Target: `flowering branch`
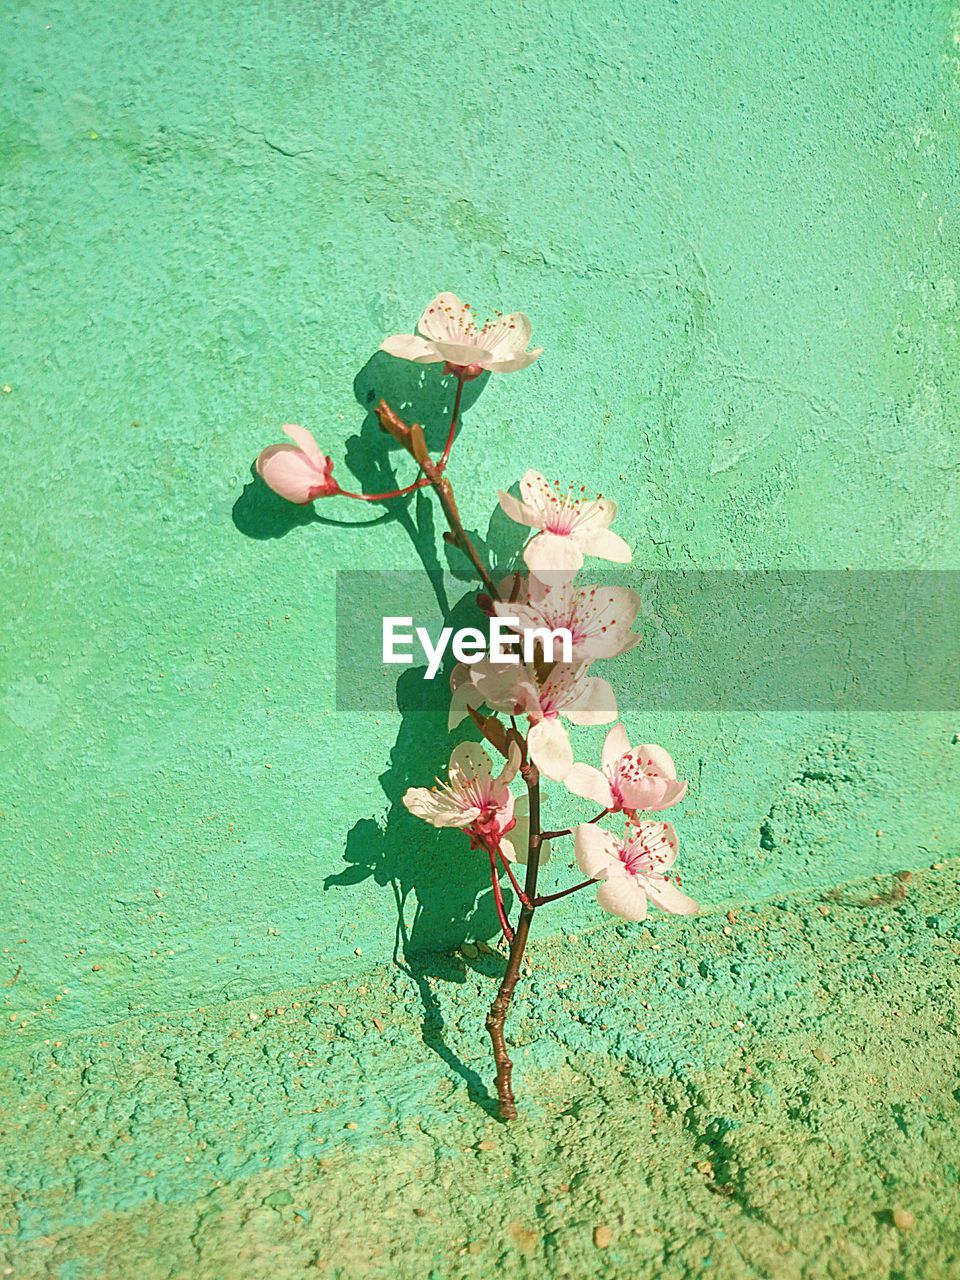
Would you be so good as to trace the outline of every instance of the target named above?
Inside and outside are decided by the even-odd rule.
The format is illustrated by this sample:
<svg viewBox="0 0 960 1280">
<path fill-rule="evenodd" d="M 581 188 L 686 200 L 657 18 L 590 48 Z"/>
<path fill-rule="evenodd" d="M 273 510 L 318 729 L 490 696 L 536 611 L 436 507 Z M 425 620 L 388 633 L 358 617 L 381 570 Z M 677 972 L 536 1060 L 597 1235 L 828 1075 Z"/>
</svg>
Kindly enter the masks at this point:
<svg viewBox="0 0 960 1280">
<path fill-rule="evenodd" d="M 649 901 L 668 913 L 693 914 L 698 908 L 670 873 L 679 847 L 672 823 L 641 818 L 677 805 L 687 791 L 666 751 L 653 744 L 630 746 L 610 683 L 589 673 L 592 662 L 628 651 L 641 640 L 631 629 L 641 602 L 632 590 L 581 584 L 575 577 L 588 555 L 626 564 L 631 558 L 630 546 L 610 528 L 617 511 L 615 502 L 553 483 L 531 469 L 520 479 L 520 499 L 501 491 L 499 503 L 507 517 L 532 530 L 522 554 L 528 573 L 515 573 L 502 594 L 462 522 L 447 469 L 458 428 L 464 383 L 486 372 L 505 373 L 529 367 L 542 352 L 528 349 L 532 326 L 524 314 L 501 315 L 479 328 L 469 305 L 443 292 L 423 311 L 416 334 L 396 334 L 381 345 L 394 356 L 423 364 L 438 363 L 458 381 L 443 455 L 432 459 L 421 424 L 408 424 L 382 399 L 375 409 L 380 425 L 417 463 L 418 478 L 402 488 L 371 495 L 346 491 L 333 479 L 331 459 L 322 454 L 309 430 L 293 424 L 282 428 L 293 442 L 274 445 L 261 452 L 256 468 L 267 484 L 288 500 L 302 505 L 327 496 L 385 502 L 429 486 L 437 495 L 448 526 L 443 538 L 466 554 L 484 589 L 477 602 L 491 617 L 519 630 L 525 661 L 494 661 L 492 654 L 458 665 L 451 677 L 451 729 L 468 717 L 506 762 L 496 777 L 488 754 L 478 742 L 461 742 L 451 754 L 445 783 L 408 789 L 402 801 L 410 812 L 435 826 L 461 829 L 473 850 L 487 850 L 497 918 L 510 949 L 504 975 L 485 1019 L 494 1055 L 500 1116 L 509 1121 L 517 1115 L 505 1029 L 535 913 L 541 907 L 595 885 L 600 907 L 630 922 L 646 919 Z M 542 830 L 541 789 L 543 777 L 600 806 L 595 816 L 570 829 Z M 549 856 L 549 841 L 573 834 L 575 859 L 586 879 L 570 887 L 538 896 L 539 871 Z M 609 725 L 599 767 L 576 760 L 566 724 Z M 501 864 L 521 905 L 515 929 L 510 923 L 500 882 Z M 546 649 L 543 636 L 565 634 L 570 646 L 559 663 Z M 510 788 L 518 774 L 526 787 L 526 815 Z M 610 815 L 623 817 L 622 835 L 597 824 Z M 523 887 L 513 869 L 515 860 L 527 863 Z"/>
<path fill-rule="evenodd" d="M 440 462 L 435 464 L 428 454 L 421 429 L 417 423 L 409 427 L 382 398 L 375 410 L 383 429 L 401 443 L 417 460 L 423 469 L 425 480 L 436 491 L 448 524 L 449 539 L 466 554 L 491 597 L 498 598 L 497 588 L 473 543 L 463 526 L 450 481 L 443 473 L 452 443 L 460 401 L 463 380 L 458 378 L 458 391 L 446 449 Z"/>
</svg>

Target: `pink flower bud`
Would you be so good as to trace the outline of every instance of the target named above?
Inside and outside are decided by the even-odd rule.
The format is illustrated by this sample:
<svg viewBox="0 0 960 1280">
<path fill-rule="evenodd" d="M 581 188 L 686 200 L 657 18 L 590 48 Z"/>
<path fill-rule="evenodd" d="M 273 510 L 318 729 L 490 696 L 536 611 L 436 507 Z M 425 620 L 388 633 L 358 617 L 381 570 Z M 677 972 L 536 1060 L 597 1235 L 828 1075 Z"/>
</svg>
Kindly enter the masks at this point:
<svg viewBox="0 0 960 1280">
<path fill-rule="evenodd" d="M 285 425 L 282 430 L 297 444 L 277 444 L 263 450 L 257 460 L 256 469 L 267 485 L 282 497 L 293 503 L 305 505 L 318 498 L 333 496 L 341 491 L 332 474 L 333 461 L 321 453 L 311 433 L 298 425 Z"/>
</svg>

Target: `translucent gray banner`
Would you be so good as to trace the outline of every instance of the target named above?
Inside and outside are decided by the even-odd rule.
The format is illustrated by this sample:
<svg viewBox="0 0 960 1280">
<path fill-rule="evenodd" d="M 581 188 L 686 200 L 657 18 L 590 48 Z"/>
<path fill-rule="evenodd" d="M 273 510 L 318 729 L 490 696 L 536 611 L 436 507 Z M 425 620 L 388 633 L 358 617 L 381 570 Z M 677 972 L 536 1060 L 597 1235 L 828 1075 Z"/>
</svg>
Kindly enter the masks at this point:
<svg viewBox="0 0 960 1280">
<path fill-rule="evenodd" d="M 639 646 L 615 658 L 598 660 L 592 671 L 613 681 L 621 712 L 634 708 L 712 712 L 828 711 L 925 712 L 960 709 L 960 571 L 648 571 L 630 568 L 611 572 L 590 572 L 591 582 L 632 588 L 642 601 L 634 629 L 643 636 Z M 384 663 L 384 618 L 411 619 L 394 627 L 398 636 L 422 626 L 435 647 L 442 628 L 488 627 L 489 621 L 477 605 L 476 593 L 449 572 L 343 571 L 337 573 L 336 704 L 338 710 L 442 712 L 449 702 L 448 675 L 456 660 L 448 646 L 434 679 L 425 679 L 428 657 L 417 639 L 394 645 L 396 653 L 410 652 L 410 663 Z"/>
</svg>

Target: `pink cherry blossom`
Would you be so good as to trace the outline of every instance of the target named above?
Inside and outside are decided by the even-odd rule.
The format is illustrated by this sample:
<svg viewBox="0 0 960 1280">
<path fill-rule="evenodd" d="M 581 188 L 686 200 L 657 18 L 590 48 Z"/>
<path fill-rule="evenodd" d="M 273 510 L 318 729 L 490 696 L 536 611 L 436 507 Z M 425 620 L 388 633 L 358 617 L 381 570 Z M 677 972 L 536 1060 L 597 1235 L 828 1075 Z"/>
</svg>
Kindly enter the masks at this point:
<svg viewBox="0 0 960 1280">
<path fill-rule="evenodd" d="M 524 579 L 515 599 L 495 601 L 493 607 L 499 616 L 519 618 L 521 632 L 536 629 L 552 631 L 563 628 L 569 631 L 572 639 L 572 662 L 615 656 L 634 647 L 642 638 L 630 630 L 641 604 L 640 596 L 628 588 L 574 585 L 573 581 L 547 573 L 544 580 L 534 575 Z"/>
<path fill-rule="evenodd" d="M 332 474 L 333 461 L 321 453 L 311 433 L 302 426 L 286 424 L 282 429 L 296 444 L 276 444 L 263 450 L 257 460 L 256 469 L 267 485 L 281 496 L 293 503 L 305 505 L 318 498 L 332 496 L 341 491 Z"/>
<path fill-rule="evenodd" d="M 668 822 L 643 821 L 629 825 L 623 838 L 593 824 L 581 824 L 575 830 L 575 855 L 578 865 L 586 876 L 600 881 L 597 891 L 598 902 L 606 910 L 629 921 L 642 921 L 647 917 L 648 899 L 664 911 L 677 914 L 696 914 L 700 905 L 682 892 L 666 873 L 672 866 L 678 853 L 678 841 L 673 825 Z"/>
<path fill-rule="evenodd" d="M 527 741 L 529 756 L 547 778 L 561 782 L 573 764 L 573 750 L 560 716 L 577 725 L 605 724 L 616 718 L 617 708 L 615 694 L 607 681 L 588 674 L 588 664 L 556 664 L 541 685 L 534 669 L 525 663 L 503 664 L 482 660 L 470 666 L 458 666 L 452 674 L 451 728 L 467 715 L 467 708 L 485 705 L 498 712 L 528 719 L 530 726 Z"/>
<path fill-rule="evenodd" d="M 454 666 L 450 678 L 452 695 L 448 717 L 448 729 L 454 729 L 466 718 L 468 711 L 486 705 L 491 709 L 511 715 L 521 715 L 527 702 L 536 696 L 536 676 L 532 669 L 521 663 L 494 663 L 486 657 L 471 664 L 459 663 Z"/>
<path fill-rule="evenodd" d="M 653 744 L 640 745 L 630 748 L 624 725 L 617 723 L 607 734 L 602 753 L 602 770 L 581 762 L 573 765 L 562 781 L 569 790 L 613 811 L 662 810 L 677 804 L 687 793 L 687 781 L 678 781 L 673 760 L 665 750 Z"/>
<path fill-rule="evenodd" d="M 498 845 L 506 858 L 515 859 L 513 845 L 505 836 L 514 826 L 514 798 L 508 785 L 516 775 L 520 759 L 519 749 L 512 744 L 511 754 L 500 773 L 494 778 L 490 758 L 478 743 L 466 742 L 455 747 L 448 763 L 448 782 L 438 782 L 434 788 L 409 788 L 403 797 L 403 803 L 412 814 L 437 827 L 454 827 L 464 830 L 470 837 L 472 846 L 496 851 Z"/>
<path fill-rule="evenodd" d="M 444 292 L 437 295 L 424 311 L 418 323 L 419 334 L 398 334 L 384 340 L 380 348 L 395 356 L 423 364 L 443 362 L 462 377 L 469 379 L 485 371 L 504 373 L 520 370 L 532 364 L 542 352 L 542 348 L 527 350 L 532 330 L 528 317 L 522 313 L 501 315 L 479 327 L 469 304 L 462 303 L 454 293 Z"/>
<path fill-rule="evenodd" d="M 524 559 L 532 572 L 571 576 L 581 567 L 585 554 L 627 564 L 633 556 L 628 544 L 609 528 L 617 512 L 617 503 L 601 497 L 586 499 L 583 490 L 576 496 L 572 488 L 562 493 L 558 482 L 551 486 L 539 472 L 530 469 L 520 481 L 521 501 L 501 490 L 499 494 L 500 507 L 510 519 L 540 531 L 527 543 L 523 553 Z"/>
</svg>

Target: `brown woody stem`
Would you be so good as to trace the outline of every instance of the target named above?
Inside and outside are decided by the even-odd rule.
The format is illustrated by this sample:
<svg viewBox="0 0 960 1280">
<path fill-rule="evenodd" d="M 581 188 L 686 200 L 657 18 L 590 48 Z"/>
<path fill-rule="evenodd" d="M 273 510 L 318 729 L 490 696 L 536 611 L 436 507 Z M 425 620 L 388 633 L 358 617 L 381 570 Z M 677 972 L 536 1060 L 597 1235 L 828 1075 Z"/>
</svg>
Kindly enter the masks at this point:
<svg viewBox="0 0 960 1280">
<path fill-rule="evenodd" d="M 500 1115 L 503 1120 L 514 1120 L 517 1113 L 512 1087 L 512 1063 L 507 1051 L 504 1028 L 518 978 L 536 906 L 541 843 L 539 770 L 526 755 L 526 745 L 514 721 L 511 732 L 520 741 L 523 755 L 520 771 L 527 788 L 529 800 L 529 827 L 526 875 L 522 894 L 514 881 L 522 903 L 517 927 L 511 938 L 508 923 L 505 933 L 510 945 L 507 967 L 499 989 L 486 1017 L 486 1026 L 491 1038 L 496 1068 L 496 1083 Z M 446 538 L 465 553 L 492 599 L 500 599 L 500 594 L 487 568 L 462 524 L 451 484 L 443 472 L 451 448 L 460 406 L 462 378 L 459 383 L 452 421 L 444 454 L 439 463 L 434 462 L 427 452 L 422 430 L 417 424 L 407 425 L 382 399 L 375 409 L 382 428 L 410 452 L 420 466 L 426 481 L 437 493 L 450 530 Z M 494 892 L 502 922 L 504 918 L 494 852 L 490 851 Z"/>
<path fill-rule="evenodd" d="M 449 453 L 445 451 L 443 463 L 435 463 L 418 448 L 416 434 L 420 429 L 416 426 L 407 426 L 385 401 L 381 400 L 376 409 L 382 428 L 408 449 L 421 466 L 426 480 L 437 493 L 446 518 L 452 540 L 468 557 L 486 589 L 494 599 L 499 599 L 499 593 L 484 563 L 463 526 L 455 500 L 452 485 L 443 473 L 443 466 Z M 459 393 L 456 404 L 459 410 Z M 461 381 L 458 390 L 463 390 Z"/>
<path fill-rule="evenodd" d="M 507 1050 L 504 1031 L 505 1020 L 513 997 L 535 909 L 534 905 L 539 867 L 539 839 L 540 805 L 539 774 L 535 765 L 527 762 L 521 770 L 529 794 L 529 834 L 527 867 L 524 891 L 528 902 L 522 905 L 518 924 L 510 949 L 507 967 L 501 985 L 486 1017 L 486 1026 L 491 1038 L 496 1068 L 496 1082 L 500 1115 L 503 1120 L 516 1119 L 516 1106 L 512 1088 L 512 1063 Z"/>
</svg>

